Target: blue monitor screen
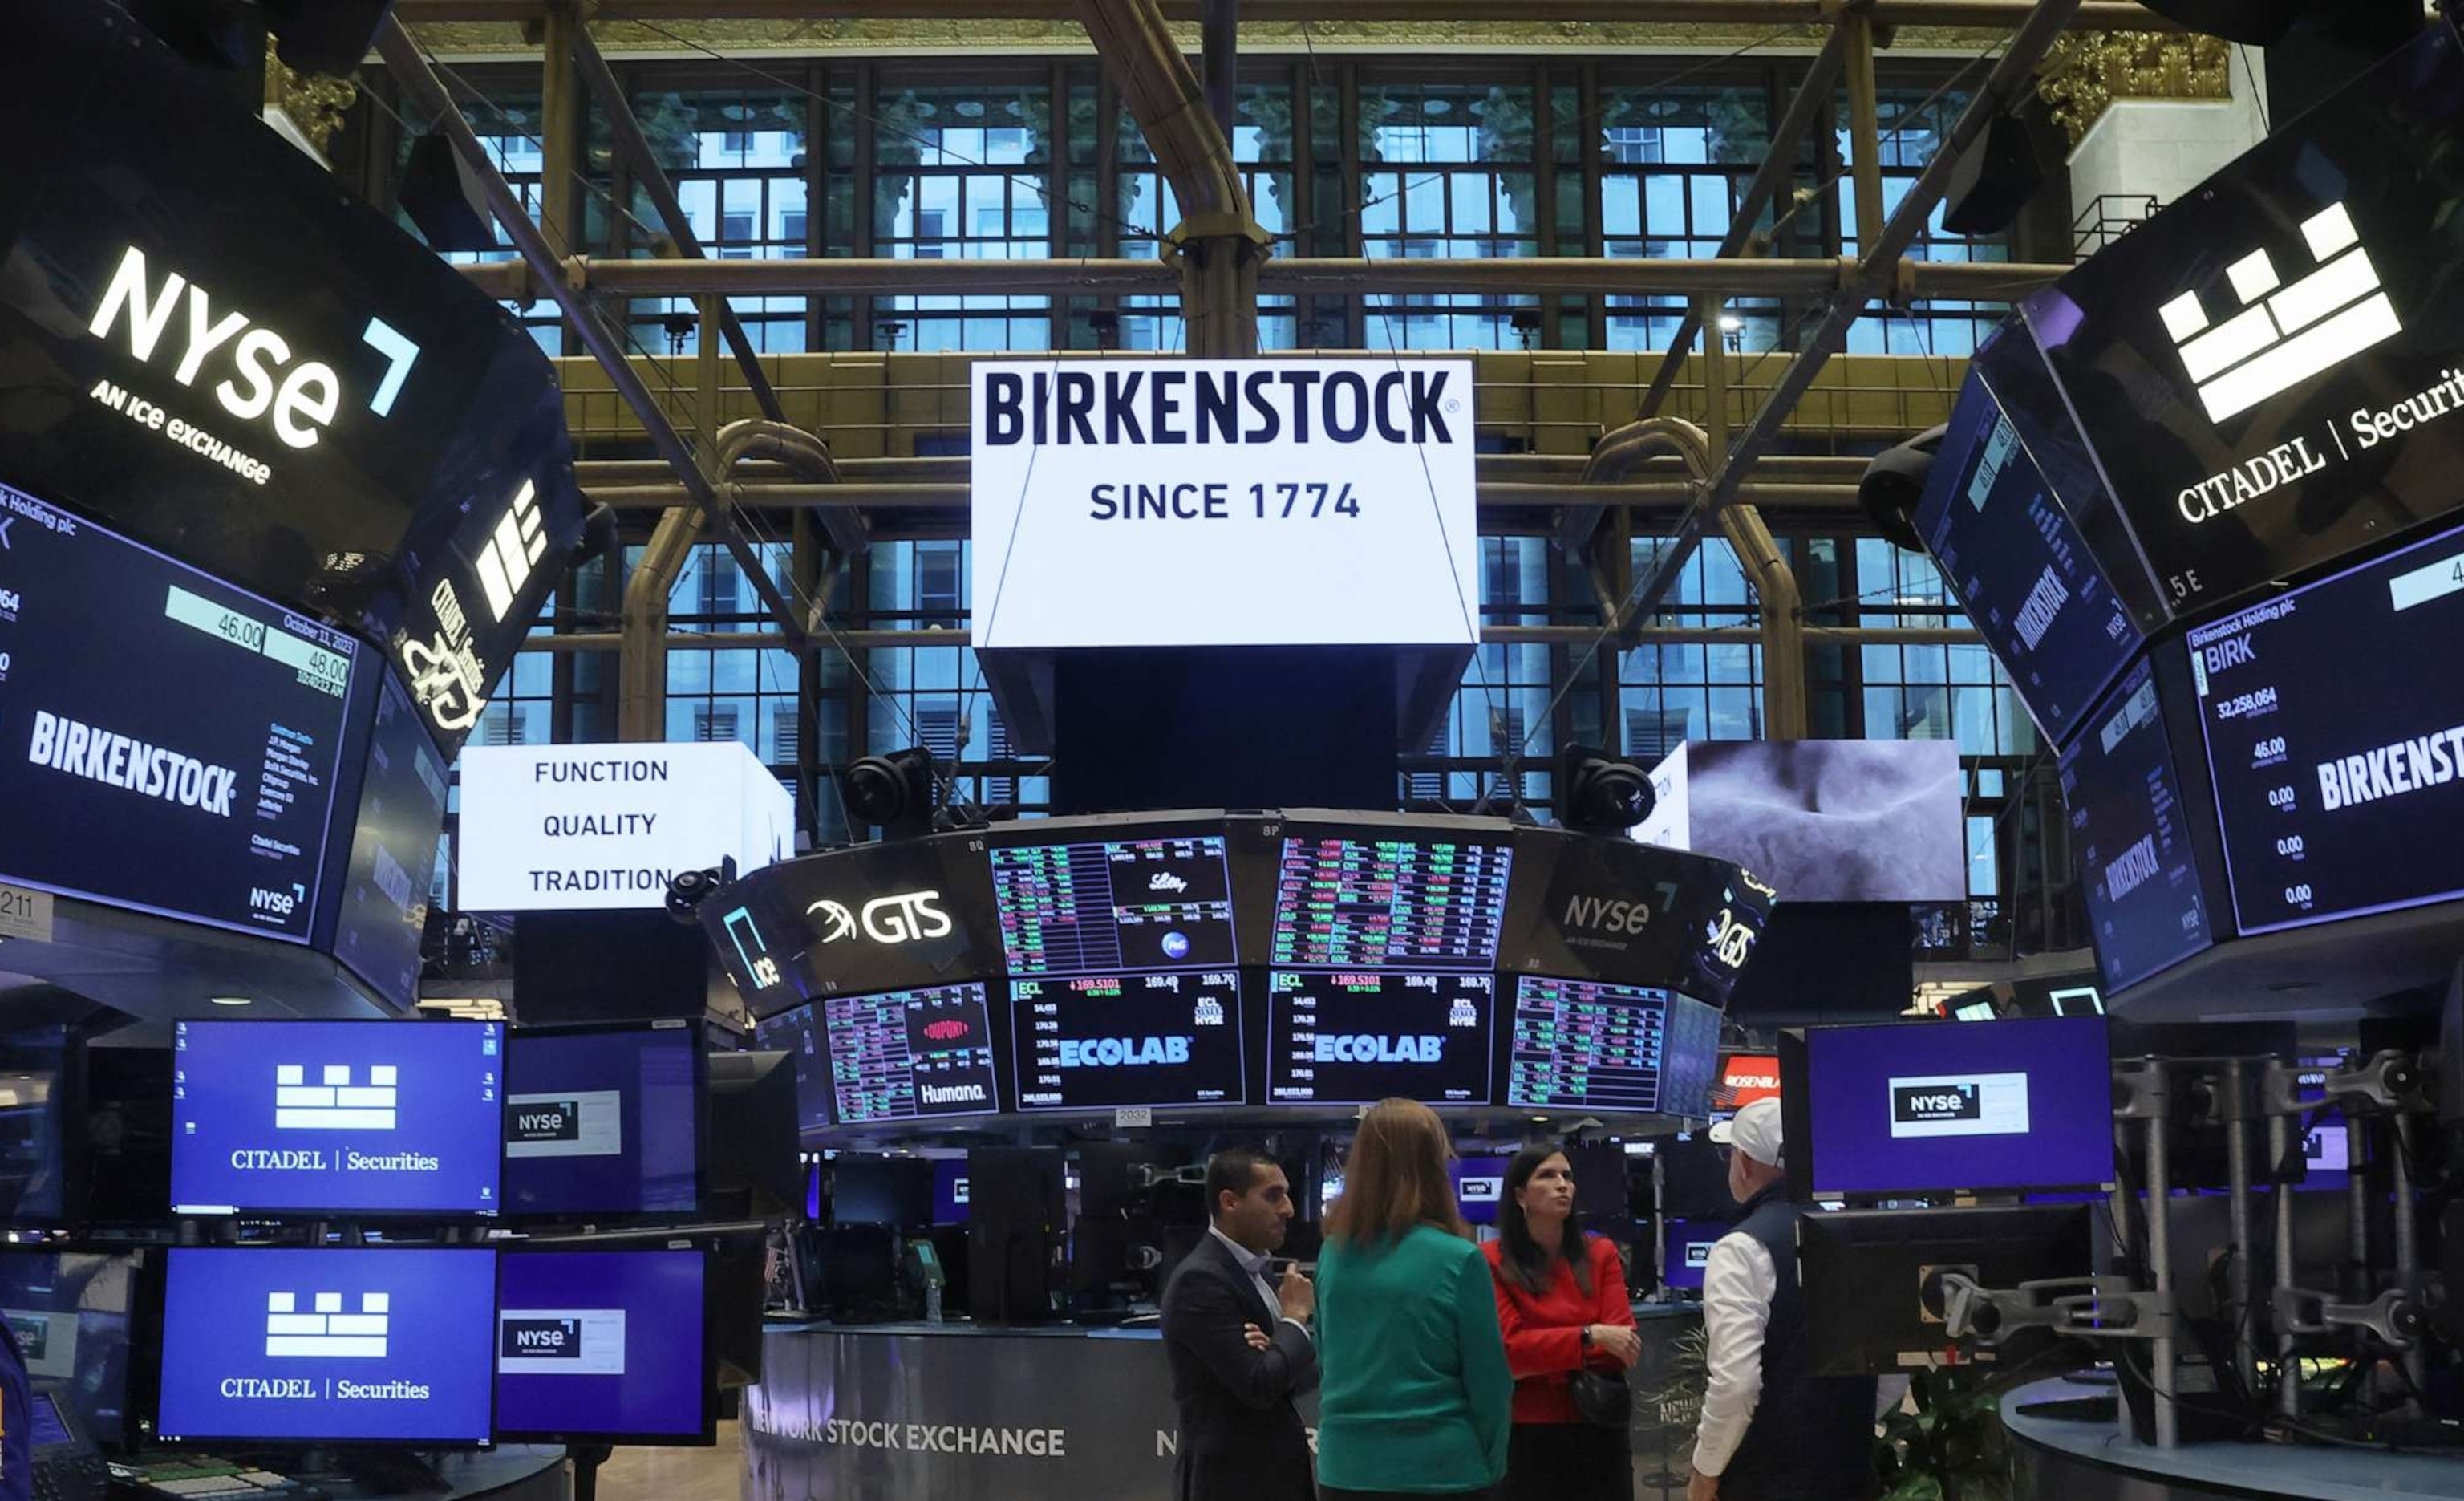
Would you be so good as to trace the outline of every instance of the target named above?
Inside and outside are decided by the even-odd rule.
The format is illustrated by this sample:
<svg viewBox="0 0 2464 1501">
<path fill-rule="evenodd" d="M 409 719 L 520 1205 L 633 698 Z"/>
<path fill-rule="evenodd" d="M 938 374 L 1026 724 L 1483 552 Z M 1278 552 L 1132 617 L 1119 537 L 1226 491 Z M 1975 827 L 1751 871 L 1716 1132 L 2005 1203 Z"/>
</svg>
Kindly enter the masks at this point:
<svg viewBox="0 0 2464 1501">
<path fill-rule="evenodd" d="M 1490 1100 L 1490 1055 L 1495 977 L 1489 974 L 1309 973 L 1273 971 L 1268 974 L 1268 1098 L 1275 1103 L 1368 1103 L 1396 1095 L 1434 1104 L 1487 1104 Z"/>
<path fill-rule="evenodd" d="M 70 1403 L 100 1445 L 117 1450 L 125 1441 L 132 1313 L 138 1270 L 135 1257 L 11 1247 L 0 1251 L 0 1314 L 16 1337 L 30 1379 L 60 1382 Z"/>
<path fill-rule="evenodd" d="M 501 1257 L 496 1356 L 496 1429 L 500 1439 L 550 1443 L 571 1436 L 636 1442 L 702 1442 L 710 1432 L 711 1378 L 704 1337 L 704 1254 L 700 1249 L 645 1249 L 506 1253 Z"/>
<path fill-rule="evenodd" d="M 785 1052 L 796 1082 L 800 1131 L 823 1130 L 832 1124 L 832 1088 L 829 1060 L 820 1039 L 813 1004 L 807 1004 L 757 1022 L 754 1030 L 756 1050 Z"/>
<path fill-rule="evenodd" d="M 496 1254 L 487 1249 L 255 1248 L 177 1248 L 167 1252 L 158 1434 L 165 1442 L 261 1441 L 476 1445 L 490 1439 Z"/>
<path fill-rule="evenodd" d="M 501 1024 L 479 1022 L 185 1022 L 176 1024 L 171 1199 L 178 1214 L 279 1213 L 491 1215 L 496 1212 L 501 1157 Z"/>
<path fill-rule="evenodd" d="M 1653 1113 L 1700 1116 L 1707 1113 L 1718 1047 L 1719 1012 L 1670 991 L 1526 975 L 1518 978 L 1509 1050 L 1507 1099 L 1509 1107 Z"/>
<path fill-rule="evenodd" d="M 814 1004 L 827 1038 L 835 1118 L 845 1125 L 996 1114 L 999 1104 L 984 986 L 967 983 L 858 996 L 833 996 Z"/>
<path fill-rule="evenodd" d="M 2110 1070 L 2105 1021 L 2100 1017 L 2026 1019 L 1956 1025 L 1936 1022 L 1809 1029 L 1804 1036 L 1810 1140 L 1803 1165 L 1815 1196 L 2095 1187 L 2114 1181 Z"/>
<path fill-rule="evenodd" d="M 2144 662 L 2124 677 L 2061 759 L 2060 775 L 2104 989 L 2114 992 L 2206 950 L 2215 941 L 2215 924 L 2205 895 L 2192 837 L 2200 817 L 2185 804 L 2152 670 Z"/>
<path fill-rule="evenodd" d="M 1728 1230 L 1728 1226 L 1715 1222 L 1671 1218 L 1664 1222 L 1663 1281 L 1671 1289 L 1702 1291 L 1710 1249 Z"/>
<path fill-rule="evenodd" d="M 700 1049 L 693 1031 L 680 1023 L 647 1027 L 566 1032 L 516 1032 L 507 1039 L 504 1201 L 508 1214 L 691 1214 L 696 1209 L 702 1105 Z"/>
<path fill-rule="evenodd" d="M 1406 838 L 1287 838 L 1283 842 L 1271 938 L 1271 959 L 1279 966 L 1348 970 L 1385 968 L 1486 971 L 1494 966 L 1503 926 L 1512 852 L 1507 843 Z"/>
<path fill-rule="evenodd" d="M 935 1165 L 933 1224 L 937 1226 L 968 1224 L 970 1212 L 970 1185 L 964 1159 L 935 1161 Z"/>
<path fill-rule="evenodd" d="M 1485 1225 L 1496 1224 L 1503 1194 L 1505 1179 L 1512 1159 L 1503 1156 L 1478 1156 L 1453 1159 L 1448 1166 L 1460 1210 L 1466 1223 Z"/>
<path fill-rule="evenodd" d="M 66 1026 L 55 1025 L 23 1028 L 0 1037 L 0 1225 L 38 1225 L 60 1221 L 66 1212 L 65 1133 L 72 1128 L 66 1111 L 73 1042 Z"/>
</svg>

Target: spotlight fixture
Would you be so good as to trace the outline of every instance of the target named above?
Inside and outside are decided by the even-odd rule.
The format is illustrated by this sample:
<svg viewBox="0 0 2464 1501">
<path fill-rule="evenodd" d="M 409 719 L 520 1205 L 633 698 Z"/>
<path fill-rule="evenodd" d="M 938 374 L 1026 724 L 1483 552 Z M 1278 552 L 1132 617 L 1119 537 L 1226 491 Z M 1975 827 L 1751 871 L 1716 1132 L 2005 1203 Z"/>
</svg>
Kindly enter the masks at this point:
<svg viewBox="0 0 2464 1501">
<path fill-rule="evenodd" d="M 2043 186 L 2044 174 L 2022 121 L 2010 114 L 1995 116 L 1985 133 L 1956 161 L 1945 197 L 1943 219 L 1945 230 L 1962 235 L 1994 234 L 2009 229 L 2024 207 Z"/>
<path fill-rule="evenodd" d="M 1559 758 L 1555 789 L 1560 824 L 1572 831 L 1625 836 L 1652 813 L 1657 798 L 1647 774 L 1634 763 L 1614 759 L 1596 746 L 1570 744 Z"/>
<path fill-rule="evenodd" d="M 934 756 L 927 748 L 912 747 L 882 756 L 867 757 L 848 766 L 839 779 L 848 817 L 853 822 L 877 827 L 884 841 L 920 837 L 933 831 L 936 785 Z"/>
<path fill-rule="evenodd" d="M 1921 554 L 1925 549 L 1912 522 L 1947 430 L 1947 424 L 1934 427 L 1871 459 L 1859 483 L 1858 501 L 1880 535 L 1901 548 Z"/>
<path fill-rule="evenodd" d="M 681 872 L 671 877 L 664 901 L 665 910 L 671 918 L 681 925 L 690 926 L 697 924 L 699 909 L 705 901 L 732 883 L 736 874 L 734 857 L 727 857 L 718 868 Z"/>
</svg>

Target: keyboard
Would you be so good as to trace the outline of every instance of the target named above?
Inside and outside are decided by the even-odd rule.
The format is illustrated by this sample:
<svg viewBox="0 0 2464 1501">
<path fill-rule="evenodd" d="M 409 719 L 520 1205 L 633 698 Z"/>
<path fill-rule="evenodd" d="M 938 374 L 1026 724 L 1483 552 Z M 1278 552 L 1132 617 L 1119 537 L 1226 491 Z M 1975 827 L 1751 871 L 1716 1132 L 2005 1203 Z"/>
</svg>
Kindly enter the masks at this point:
<svg viewBox="0 0 2464 1501">
<path fill-rule="evenodd" d="M 173 1497 L 180 1501 L 328 1501 L 326 1492 L 275 1472 L 207 1464 L 163 1466 L 121 1472 L 119 1494 L 156 1501 Z"/>
<path fill-rule="evenodd" d="M 33 1464 L 31 1494 L 34 1501 L 105 1501 L 110 1480 L 107 1462 L 98 1454 L 45 1454 Z"/>
</svg>

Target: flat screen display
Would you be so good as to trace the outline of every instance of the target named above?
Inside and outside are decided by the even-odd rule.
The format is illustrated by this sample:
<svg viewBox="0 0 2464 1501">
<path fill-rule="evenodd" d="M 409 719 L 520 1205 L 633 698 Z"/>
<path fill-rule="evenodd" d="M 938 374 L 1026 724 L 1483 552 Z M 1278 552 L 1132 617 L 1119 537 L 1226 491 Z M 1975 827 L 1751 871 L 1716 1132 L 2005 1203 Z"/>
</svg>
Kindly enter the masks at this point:
<svg viewBox="0 0 2464 1501">
<path fill-rule="evenodd" d="M 1711 1112 L 1729 1115 L 1757 1099 L 1778 1097 L 1780 1081 L 1779 1058 L 1773 1053 L 1724 1053 L 1718 1061 L 1718 1071 L 1710 1100 Z"/>
<path fill-rule="evenodd" d="M 0 1033 L 0 1225 L 45 1225 L 63 1219 L 67 1203 L 67 1132 L 84 1130 L 84 1122 L 69 1120 L 70 1074 L 77 1049 L 66 1026 L 51 1025 Z"/>
<path fill-rule="evenodd" d="M 986 1115 L 1000 1110 L 985 990 L 981 984 L 968 983 L 855 996 L 833 996 L 816 1004 L 829 1054 L 835 1118 L 842 1125 Z"/>
<path fill-rule="evenodd" d="M 1122 1107 L 1239 1105 L 1245 1101 L 1240 976 L 1227 968 L 1016 980 L 1009 984 L 1021 1109 L 1028 1111 Z"/>
<path fill-rule="evenodd" d="M 1484 1225 L 1496 1225 L 1505 1191 L 1505 1180 L 1512 1159 L 1502 1156 L 1476 1156 L 1453 1159 L 1449 1163 L 1449 1175 L 1463 1218 L 1468 1224 Z"/>
<path fill-rule="evenodd" d="M 2050 743 L 2062 744 L 2140 643 L 2140 633 L 1995 392 L 1991 372 L 1980 366 L 1962 388 L 1914 525 Z"/>
<path fill-rule="evenodd" d="M 2060 774 L 2101 975 L 2107 990 L 2118 990 L 2206 950 L 2216 940 L 2215 915 L 2210 911 L 2192 843 L 2193 811 L 2185 805 L 2152 671 L 2145 662 L 2126 676 L 2061 759 Z"/>
<path fill-rule="evenodd" d="M 786 1052 L 796 1082 L 801 1131 L 820 1130 L 831 1125 L 833 1086 L 828 1056 L 819 1035 L 814 1007 L 808 1004 L 757 1022 L 754 1030 L 756 1050 Z"/>
<path fill-rule="evenodd" d="M 490 1440 L 496 1295 L 496 1252 L 482 1248 L 350 1249 L 251 1247 L 169 1249 L 165 1295 L 158 1436 L 165 1443 L 273 1442 L 478 1446 Z"/>
<path fill-rule="evenodd" d="M 969 1221 L 971 1195 L 967 1167 L 963 1159 L 944 1159 L 934 1162 L 934 1202 L 933 1224 L 936 1225 L 965 1225 Z"/>
<path fill-rule="evenodd" d="M 389 674 L 378 693 L 347 865 L 340 886 L 332 945 L 333 955 L 393 1004 L 407 1008 L 417 997 L 421 953 L 449 789 L 450 769 L 406 693 Z"/>
<path fill-rule="evenodd" d="M 2188 642 L 2234 911 L 2241 932 L 2250 935 L 2453 899 L 2464 891 L 2464 679 L 2453 653 L 2464 639 L 2464 531 L 2453 531 L 2298 589 L 2190 633 Z"/>
<path fill-rule="evenodd" d="M 573 1251 L 507 1251 L 500 1256 L 495 1350 L 495 1431 L 501 1442 L 557 1443 L 571 1439 L 647 1444 L 701 1444 L 712 1438 L 714 1382 L 705 1332 L 705 1252 L 697 1247 Z"/>
<path fill-rule="evenodd" d="M 1269 1103 L 1366 1104 L 1389 1097 L 1406 1097 L 1432 1104 L 1489 1104 L 1491 1097 L 1490 1063 L 1495 997 L 1494 975 L 1395 972 L 1322 973 L 1275 970 L 1268 974 Z"/>
<path fill-rule="evenodd" d="M 0 565 L 0 806 L 9 809 L 9 836 L 0 843 L 0 877 L 76 896 L 306 944 L 326 882 L 325 853 L 362 651 L 347 635 L 186 566 L 86 520 L 0 484 L 0 523 L 8 527 Z"/>
<path fill-rule="evenodd" d="M 704 904 L 702 924 L 727 971 L 757 1015 L 766 1016 L 819 997 L 947 986 L 1001 972 L 989 865 L 978 841 L 952 836 L 865 844 L 847 850 L 776 863 L 741 876 L 722 899 Z"/>
<path fill-rule="evenodd" d="M 135 1255 L 105 1255 L 11 1247 L 0 1250 L 0 1312 L 17 1339 L 31 1380 L 57 1381 L 98 1443 L 108 1448 L 120 1449 L 126 1442 L 132 1320 L 138 1268 Z"/>
<path fill-rule="evenodd" d="M 691 1215 L 698 1206 L 705 1083 L 701 1049 L 693 1029 L 679 1023 L 571 1032 L 515 1031 L 506 1046 L 503 1202 L 506 1213 L 516 1215 Z"/>
<path fill-rule="evenodd" d="M 1517 978 L 1505 1102 L 1510 1107 L 1681 1115 L 1705 1116 L 1717 1054 L 1719 1013 L 1673 992 L 1603 984 L 1595 982 L 1523 976 Z"/>
<path fill-rule="evenodd" d="M 1931 1022 L 1808 1029 L 1805 1034 L 1807 1140 L 1802 1164 L 1792 1141 L 1791 1172 L 1807 1174 L 1813 1196 L 1829 1197 L 1937 1192 L 2098 1187 L 2114 1181 L 2109 1045 L 2102 1017 L 2010 1020 L 1964 1025 Z"/>
<path fill-rule="evenodd" d="M 1224 836 L 1209 834 L 993 848 L 989 855 L 1006 968 L 1012 979 L 1173 968 L 1225 969 L 1238 962 Z"/>
<path fill-rule="evenodd" d="M 186 1215 L 273 1213 L 494 1215 L 498 1211 L 502 1124 L 503 1026 L 486 1022 L 175 1022 L 172 1196 L 175 1212 Z"/>
<path fill-rule="evenodd" d="M 1495 965 L 1505 915 L 1512 854 L 1507 843 L 1463 839 L 1329 835 L 1287 838 L 1283 843 L 1271 938 L 1271 960 L 1275 966 L 1355 971 L 1364 969 L 1487 970 Z"/>
<path fill-rule="evenodd" d="M 1711 1249 L 1729 1228 L 1716 1222 L 1670 1218 L 1663 1223 L 1663 1282 L 1671 1289 L 1700 1291 L 1704 1288 L 1705 1276 Z"/>
</svg>

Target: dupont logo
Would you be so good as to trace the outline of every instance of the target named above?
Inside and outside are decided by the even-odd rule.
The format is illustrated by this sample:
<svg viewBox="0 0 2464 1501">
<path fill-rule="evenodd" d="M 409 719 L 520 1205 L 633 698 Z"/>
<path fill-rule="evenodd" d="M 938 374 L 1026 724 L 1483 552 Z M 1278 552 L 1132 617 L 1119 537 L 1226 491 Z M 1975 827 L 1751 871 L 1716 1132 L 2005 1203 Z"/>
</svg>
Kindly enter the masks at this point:
<svg viewBox="0 0 2464 1501">
<path fill-rule="evenodd" d="M 2287 284 L 2264 247 L 2231 264 L 2226 276 L 2242 310 L 2213 323 L 2195 288 L 2164 304 L 2159 314 L 2210 417 L 2219 423 L 2321 373 L 2403 331 L 2402 324 L 2342 203 L 2319 211 L 2299 227 L 2316 269 Z"/>
<path fill-rule="evenodd" d="M 517 598 L 546 548 L 542 519 L 538 508 L 535 483 L 526 479 L 480 552 L 475 563 L 480 584 L 494 619 L 500 624 L 514 611 Z"/>
<path fill-rule="evenodd" d="M 1978 1088 L 1973 1085 L 1896 1086 L 1893 1093 L 1893 1121 L 1903 1123 L 1973 1121 L 1982 1118 L 1982 1102 Z"/>
<path fill-rule="evenodd" d="M 386 1357 L 390 1308 L 388 1292 L 362 1292 L 357 1313 L 345 1313 L 343 1293 L 335 1292 L 313 1293 L 310 1312 L 300 1313 L 298 1293 L 276 1291 L 268 1294 L 266 1355 L 270 1358 L 380 1358 Z"/>
<path fill-rule="evenodd" d="M 509 1315 L 500 1324 L 500 1358 L 534 1359 L 582 1359 L 583 1352 L 581 1321 L 575 1318 L 517 1317 Z"/>
<path fill-rule="evenodd" d="M 963 1019 L 945 1019 L 928 1023 L 923 1029 L 924 1036 L 931 1041 L 942 1043 L 953 1043 L 965 1040 L 972 1032 L 972 1025 Z"/>
<path fill-rule="evenodd" d="M 398 1092 L 398 1067 L 391 1065 L 370 1065 L 366 1084 L 355 1086 L 352 1081 L 353 1070 L 349 1065 L 322 1066 L 319 1084 L 309 1084 L 306 1065 L 285 1064 L 276 1066 L 275 1127 L 278 1130 L 391 1130 L 395 1128 Z"/>
</svg>

